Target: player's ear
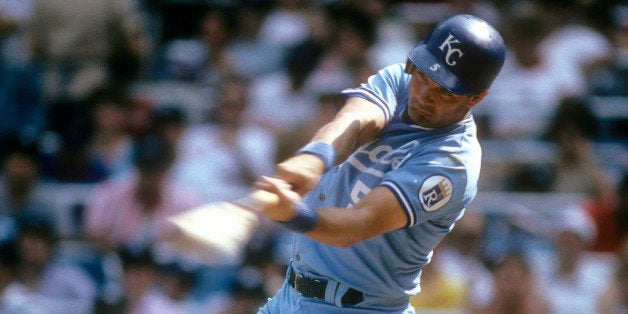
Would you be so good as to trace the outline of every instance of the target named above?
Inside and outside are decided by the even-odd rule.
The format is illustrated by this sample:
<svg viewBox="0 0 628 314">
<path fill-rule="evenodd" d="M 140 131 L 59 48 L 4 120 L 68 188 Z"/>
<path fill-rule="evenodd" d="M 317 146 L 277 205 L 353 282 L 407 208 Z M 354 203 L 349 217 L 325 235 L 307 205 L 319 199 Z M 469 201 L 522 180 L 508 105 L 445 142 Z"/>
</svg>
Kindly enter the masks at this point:
<svg viewBox="0 0 628 314">
<path fill-rule="evenodd" d="M 488 94 L 488 89 L 486 89 L 481 92 L 480 93 L 469 96 L 470 98 L 469 104 L 471 108 L 472 107 L 474 106 L 478 103 Z"/>
<path fill-rule="evenodd" d="M 416 69 L 416 65 L 408 58 L 406 62 L 406 65 L 404 71 L 407 75 L 408 74 L 412 75 L 415 69 Z"/>
</svg>

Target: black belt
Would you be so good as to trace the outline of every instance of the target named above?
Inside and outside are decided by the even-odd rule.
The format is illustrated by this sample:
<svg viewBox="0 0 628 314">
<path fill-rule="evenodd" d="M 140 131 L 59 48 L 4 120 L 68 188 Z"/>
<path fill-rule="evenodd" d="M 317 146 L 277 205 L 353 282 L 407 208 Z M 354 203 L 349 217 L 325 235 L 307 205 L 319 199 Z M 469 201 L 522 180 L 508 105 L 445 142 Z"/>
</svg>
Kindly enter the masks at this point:
<svg viewBox="0 0 628 314">
<path fill-rule="evenodd" d="M 325 300 L 325 293 L 327 285 L 327 281 L 323 279 L 308 278 L 296 273 L 293 269 L 290 269 L 288 281 L 293 288 L 301 295 L 312 298 Z M 349 290 L 342 296 L 341 301 L 342 306 L 352 306 L 364 301 L 364 294 L 361 292 L 350 287 Z"/>
</svg>

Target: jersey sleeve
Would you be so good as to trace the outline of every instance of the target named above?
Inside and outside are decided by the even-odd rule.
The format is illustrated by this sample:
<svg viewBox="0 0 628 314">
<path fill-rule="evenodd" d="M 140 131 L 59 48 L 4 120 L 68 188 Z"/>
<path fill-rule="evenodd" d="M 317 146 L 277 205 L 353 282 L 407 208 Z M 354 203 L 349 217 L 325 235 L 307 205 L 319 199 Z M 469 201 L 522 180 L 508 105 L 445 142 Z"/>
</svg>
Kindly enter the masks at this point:
<svg viewBox="0 0 628 314">
<path fill-rule="evenodd" d="M 384 68 L 380 70 L 375 74 L 369 77 L 366 83 L 362 83 L 360 87 L 346 89 L 341 92 L 341 96 L 345 99 L 351 97 L 361 97 L 375 104 L 384 112 L 387 122 L 391 121 L 397 108 L 402 103 L 403 99 L 407 99 L 409 75 L 405 74 L 403 64 L 399 63 Z"/>
<path fill-rule="evenodd" d="M 410 227 L 425 221 L 442 217 L 449 217 L 460 212 L 472 201 L 477 191 L 475 183 L 468 182 L 467 170 L 463 165 L 450 163 L 444 160 L 439 163 L 424 163 L 419 160 L 409 160 L 405 165 L 386 174 L 381 184 L 393 192 L 407 215 L 408 221 L 406 227 Z"/>
</svg>

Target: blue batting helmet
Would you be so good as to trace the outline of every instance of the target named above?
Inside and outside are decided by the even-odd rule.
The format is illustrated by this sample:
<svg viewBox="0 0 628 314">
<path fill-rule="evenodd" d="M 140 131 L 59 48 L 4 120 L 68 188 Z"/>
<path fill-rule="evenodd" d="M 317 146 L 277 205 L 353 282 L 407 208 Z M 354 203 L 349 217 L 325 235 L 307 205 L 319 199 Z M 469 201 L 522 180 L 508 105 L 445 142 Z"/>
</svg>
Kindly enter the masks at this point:
<svg viewBox="0 0 628 314">
<path fill-rule="evenodd" d="M 415 66 L 436 82 L 451 92 L 461 95 L 470 95 L 479 93 L 490 87 L 493 81 L 501 69 L 505 59 L 505 45 L 503 39 L 497 30 L 485 21 L 477 17 L 470 15 L 460 14 L 448 18 L 438 23 L 425 40 L 414 46 L 409 52 L 405 72 L 411 74 Z"/>
</svg>

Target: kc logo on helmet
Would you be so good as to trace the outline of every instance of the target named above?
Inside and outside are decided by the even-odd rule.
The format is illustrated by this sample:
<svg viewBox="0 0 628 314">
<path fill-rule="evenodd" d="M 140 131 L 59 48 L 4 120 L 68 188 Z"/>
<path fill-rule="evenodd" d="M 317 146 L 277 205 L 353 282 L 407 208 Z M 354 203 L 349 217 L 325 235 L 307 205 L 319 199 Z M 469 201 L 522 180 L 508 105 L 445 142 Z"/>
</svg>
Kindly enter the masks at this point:
<svg viewBox="0 0 628 314">
<path fill-rule="evenodd" d="M 461 59 L 464 54 L 462 50 L 451 46 L 453 45 L 462 43 L 457 39 L 453 35 L 449 34 L 449 35 L 438 48 L 445 53 L 445 60 L 448 65 L 453 66 L 457 65 L 457 61 L 451 58 L 456 58 L 456 54 L 458 60 Z M 446 48 L 446 53 L 445 51 Z"/>
</svg>

